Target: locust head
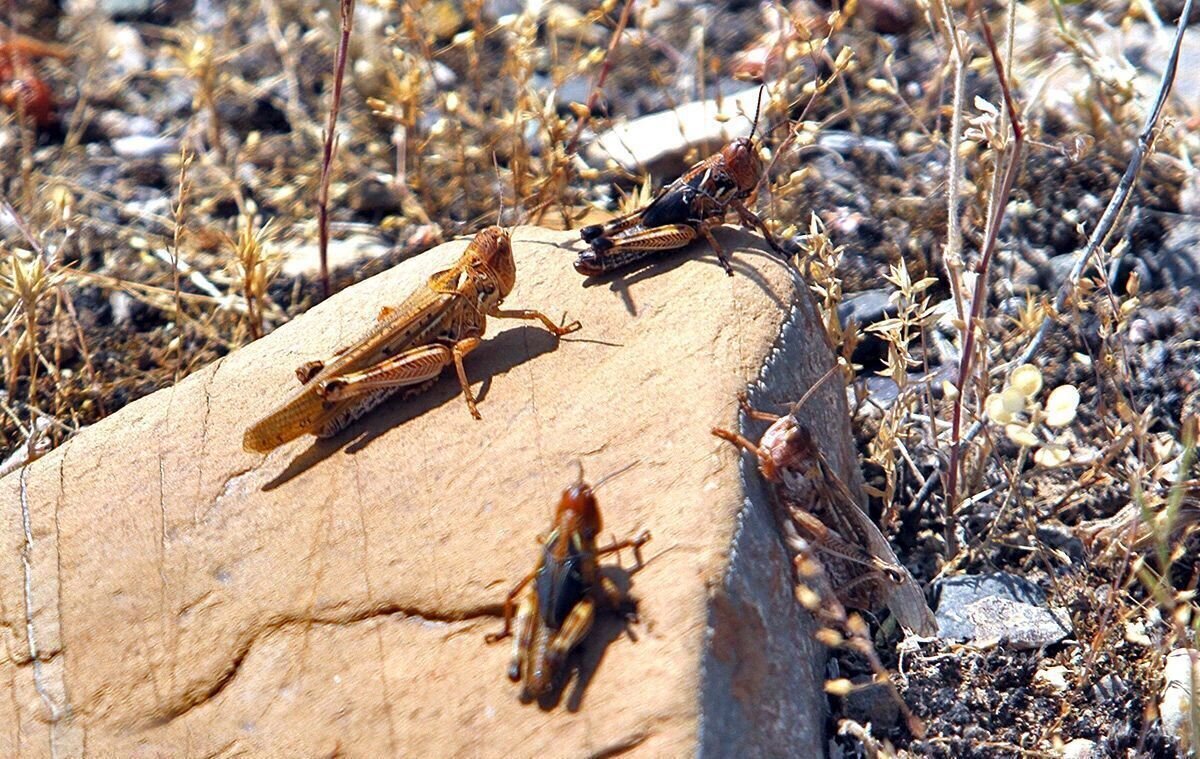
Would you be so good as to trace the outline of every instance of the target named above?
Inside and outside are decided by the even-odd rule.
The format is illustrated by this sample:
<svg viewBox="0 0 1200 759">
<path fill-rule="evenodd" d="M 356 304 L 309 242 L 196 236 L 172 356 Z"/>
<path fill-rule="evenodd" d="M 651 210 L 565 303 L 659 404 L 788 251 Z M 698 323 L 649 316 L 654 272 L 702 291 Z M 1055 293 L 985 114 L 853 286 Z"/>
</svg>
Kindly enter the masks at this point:
<svg viewBox="0 0 1200 759">
<path fill-rule="evenodd" d="M 559 533 L 577 535 L 588 545 L 592 544 L 602 529 L 602 519 L 592 487 L 581 478 L 563 492 L 556 512 L 555 523 Z"/>
<path fill-rule="evenodd" d="M 759 446 L 760 454 L 760 468 L 766 478 L 773 480 L 780 479 L 782 470 L 805 471 L 816 458 L 817 449 L 810 432 L 804 427 L 798 424 L 791 415 L 785 415 L 774 422 L 761 438 Z"/>
<path fill-rule="evenodd" d="M 476 281 L 482 283 L 492 283 L 501 301 L 510 293 L 515 283 L 516 273 L 509 230 L 498 226 L 490 226 L 480 231 L 471 243 L 475 253 L 470 258 L 469 268 L 476 277 Z"/>
<path fill-rule="evenodd" d="M 734 181 L 741 193 L 749 194 L 756 188 L 763 174 L 763 163 L 758 151 L 757 144 L 752 136 L 735 139 L 724 147 L 721 152 L 727 172 Z"/>
</svg>

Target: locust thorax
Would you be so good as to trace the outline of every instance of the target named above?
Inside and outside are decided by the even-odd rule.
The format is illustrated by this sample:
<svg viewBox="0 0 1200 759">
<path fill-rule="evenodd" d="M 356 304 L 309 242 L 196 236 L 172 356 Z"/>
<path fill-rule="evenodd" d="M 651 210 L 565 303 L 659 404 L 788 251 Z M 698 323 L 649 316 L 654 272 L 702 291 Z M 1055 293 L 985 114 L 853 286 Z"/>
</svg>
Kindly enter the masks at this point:
<svg viewBox="0 0 1200 759">
<path fill-rule="evenodd" d="M 727 170 L 741 192 L 749 193 L 756 187 L 762 177 L 763 169 L 763 164 L 756 145 L 753 139 L 744 137 L 733 140 L 721 150 Z"/>
<path fill-rule="evenodd" d="M 486 284 L 494 283 L 500 300 L 504 299 L 511 291 L 515 283 L 516 272 L 509 231 L 498 226 L 490 226 L 479 232 L 474 239 L 472 244 L 476 249 L 476 254 L 469 266 L 479 282 Z"/>
<path fill-rule="evenodd" d="M 786 415 L 774 422 L 760 440 L 760 448 L 766 455 L 771 465 L 776 471 L 787 469 L 804 471 L 814 459 L 817 450 L 813 438 L 806 428 L 797 424 L 792 416 Z"/>
<path fill-rule="evenodd" d="M 602 520 L 592 488 L 581 480 L 564 490 L 556 512 L 555 523 L 558 530 L 563 534 L 578 534 L 588 543 L 593 542 L 602 529 Z"/>
</svg>

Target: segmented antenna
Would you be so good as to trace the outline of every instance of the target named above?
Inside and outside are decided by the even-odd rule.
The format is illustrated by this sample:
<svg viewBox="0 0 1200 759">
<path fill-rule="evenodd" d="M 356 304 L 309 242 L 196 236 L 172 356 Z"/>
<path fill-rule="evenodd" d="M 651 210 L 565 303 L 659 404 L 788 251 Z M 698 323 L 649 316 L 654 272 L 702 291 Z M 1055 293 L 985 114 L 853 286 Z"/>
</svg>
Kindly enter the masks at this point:
<svg viewBox="0 0 1200 759">
<path fill-rule="evenodd" d="M 765 83 L 760 86 L 758 95 L 755 114 L 750 135 L 750 139 L 753 140 L 760 114 L 763 94 L 765 90 Z"/>
<path fill-rule="evenodd" d="M 640 463 L 640 459 L 632 462 L 602 477 L 592 488 L 593 492 L 597 490 L 606 482 L 632 469 Z M 582 464 L 580 463 L 581 482 L 582 480 Z"/>
</svg>

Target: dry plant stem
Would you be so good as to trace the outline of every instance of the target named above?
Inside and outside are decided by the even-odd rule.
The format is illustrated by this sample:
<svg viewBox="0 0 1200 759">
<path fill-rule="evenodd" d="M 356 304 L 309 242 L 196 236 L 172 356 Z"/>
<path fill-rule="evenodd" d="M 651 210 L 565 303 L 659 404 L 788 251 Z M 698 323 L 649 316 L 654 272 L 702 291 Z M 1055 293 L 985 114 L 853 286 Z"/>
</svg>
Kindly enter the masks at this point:
<svg viewBox="0 0 1200 759">
<path fill-rule="evenodd" d="M 1135 184 L 1156 137 L 1156 131 L 1176 76 L 1182 41 L 1193 0 L 1186 0 L 1176 28 L 1176 35 L 1167 65 L 1160 80 L 1159 88 L 1153 108 L 1147 116 L 1126 169 L 1105 210 L 1083 249 L 1079 254 L 1066 280 L 1059 288 L 1054 304 L 1055 312 L 1061 313 L 1077 287 L 1083 272 L 1108 238 Z M 1052 319 L 1047 316 L 1025 350 L 1011 363 L 1015 366 L 1028 363 L 1036 356 L 1052 325 Z M 930 496 L 938 478 L 931 476 L 927 487 L 921 490 L 914 501 L 914 508 L 919 508 Z M 962 444 L 968 444 L 982 431 L 985 423 L 981 420 L 975 422 L 962 438 Z"/>
<path fill-rule="evenodd" d="M 634 4 L 634 0 L 626 0 L 611 38 L 599 72 L 589 94 L 587 105 L 587 113 L 577 122 L 575 130 L 567 146 L 566 153 L 569 158 L 576 152 L 583 130 L 590 120 L 590 114 L 598 103 L 599 97 L 612 66 L 612 55 L 620 41 L 629 20 Z"/>
<path fill-rule="evenodd" d="M 329 222 L 328 217 L 328 198 L 332 163 L 336 140 L 336 122 L 340 108 L 344 77 L 348 54 L 348 48 L 353 22 L 354 0 L 340 0 L 340 21 L 341 33 L 335 63 L 335 75 L 332 99 L 325 132 L 321 175 L 318 199 L 318 213 L 320 276 L 322 285 L 323 297 L 328 298 L 331 292 L 328 265 Z"/>
<path fill-rule="evenodd" d="M 990 264 L 996 245 L 999 229 L 1011 190 L 1021 166 L 1024 137 L 1022 127 L 1014 105 L 1004 67 L 991 32 L 982 15 L 972 2 L 972 10 L 977 17 L 988 46 L 1003 94 L 1013 133 L 1011 155 L 988 221 L 986 238 L 981 257 L 976 267 L 976 279 L 970 314 L 965 326 L 964 344 L 961 357 L 957 385 L 958 392 L 953 405 L 950 458 L 946 490 L 946 538 L 950 554 L 956 553 L 953 520 L 957 495 L 957 479 L 961 454 L 961 437 L 962 407 L 975 349 L 976 332 L 982 328 L 982 313 L 986 301 Z"/>
<path fill-rule="evenodd" d="M 1079 253 L 1066 281 L 1060 286 L 1054 302 L 1054 312 L 1062 312 L 1082 277 L 1082 273 L 1107 240 L 1130 195 L 1157 136 L 1157 128 L 1175 79 L 1184 34 L 1192 6 L 1192 0 L 1186 0 L 1178 22 L 1172 50 L 1162 76 L 1153 108 L 1147 116 L 1134 148 L 1127 168 L 1083 250 Z M 1052 320 L 1046 317 L 1030 343 L 1016 361 L 1017 365 L 1028 362 L 1038 351 L 1050 328 Z"/>
<path fill-rule="evenodd" d="M 175 314 L 175 325 L 179 342 L 176 354 L 176 365 L 174 381 L 178 382 L 182 375 L 184 339 L 184 316 L 182 307 L 179 259 L 179 249 L 186 220 L 187 173 L 192 157 L 184 147 L 180 154 L 180 167 L 177 202 L 173 210 L 173 233 L 171 249 L 171 257 Z"/>
<path fill-rule="evenodd" d="M 962 292 L 962 230 L 959 207 L 959 196 L 962 179 L 962 160 L 959 154 L 959 145 L 962 141 L 962 116 L 967 79 L 966 52 L 962 47 L 958 31 L 954 25 L 954 12 L 947 2 L 942 1 L 940 5 L 947 38 L 954 63 L 954 109 L 950 121 L 950 158 L 946 173 L 946 252 L 943 257 L 955 309 L 961 321 L 966 321 L 966 308 Z"/>
<path fill-rule="evenodd" d="M 586 106 L 587 112 L 577 121 L 575 129 L 566 147 L 565 154 L 566 159 L 562 165 L 562 170 L 569 174 L 573 165 L 571 160 L 577 151 L 582 132 L 590 120 L 591 114 L 597 105 L 604 85 L 612 66 L 612 55 L 619 43 L 629 20 L 634 4 L 634 0 L 626 0 L 604 56 L 600 70 L 590 92 Z M 539 208 L 536 223 L 540 224 L 542 219 L 552 204 L 546 201 Z M 569 184 L 569 175 L 562 179 L 562 186 Z M 570 222 L 564 215 L 564 222 L 569 228 Z"/>
</svg>

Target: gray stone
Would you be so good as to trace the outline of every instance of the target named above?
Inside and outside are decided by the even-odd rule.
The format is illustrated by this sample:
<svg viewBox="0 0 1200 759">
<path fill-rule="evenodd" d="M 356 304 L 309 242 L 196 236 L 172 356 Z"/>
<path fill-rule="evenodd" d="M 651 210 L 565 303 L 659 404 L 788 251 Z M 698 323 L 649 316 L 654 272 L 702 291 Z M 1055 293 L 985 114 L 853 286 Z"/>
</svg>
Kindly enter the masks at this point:
<svg viewBox="0 0 1200 759">
<path fill-rule="evenodd" d="M 1020 649 L 1044 647 L 1059 641 L 1072 633 L 1071 621 L 1065 610 L 1047 607 L 1044 594 L 1037 586 L 1021 577 L 1006 573 L 994 573 L 986 575 L 961 576 L 944 579 L 937 585 L 938 603 L 936 613 L 940 638 L 970 641 L 976 643 L 1004 643 Z"/>
<path fill-rule="evenodd" d="M 1197 650 L 1180 648 L 1172 651 L 1167 657 L 1163 673 L 1164 685 L 1159 705 L 1159 712 L 1164 732 L 1179 738 L 1181 750 L 1186 752 L 1192 735 L 1191 714 L 1193 694 L 1200 679 L 1200 654 Z"/>
<path fill-rule="evenodd" d="M 1080 737 L 1069 742 L 1063 747 L 1062 754 L 1063 759 L 1100 759 L 1102 754 L 1098 746 L 1094 741 Z"/>
</svg>

